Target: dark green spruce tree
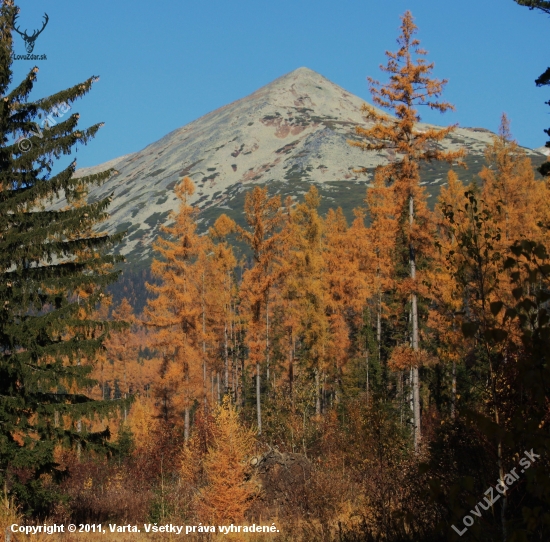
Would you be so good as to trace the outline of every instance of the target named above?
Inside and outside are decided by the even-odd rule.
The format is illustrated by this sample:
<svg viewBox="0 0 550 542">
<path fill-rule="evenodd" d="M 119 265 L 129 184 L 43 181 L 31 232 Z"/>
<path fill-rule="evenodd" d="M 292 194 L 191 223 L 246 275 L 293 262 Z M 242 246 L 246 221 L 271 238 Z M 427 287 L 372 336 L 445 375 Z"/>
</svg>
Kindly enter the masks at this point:
<svg viewBox="0 0 550 542">
<path fill-rule="evenodd" d="M 550 0 L 515 0 L 516 3 L 520 5 L 525 6 L 532 10 L 535 9 L 542 11 L 543 13 L 550 14 Z M 543 86 L 550 85 L 550 67 L 548 67 L 535 81 L 536 86 Z M 537 170 L 544 176 L 550 176 L 550 161 L 547 161 L 540 166 Z M 543 130 L 550 137 L 550 128 Z M 546 148 L 550 148 L 550 139 L 545 144 Z M 545 104 L 550 105 L 550 101 L 546 101 Z"/>
<path fill-rule="evenodd" d="M 98 131 L 100 124 L 84 130 L 77 128 L 79 114 L 69 114 L 70 104 L 87 93 L 97 78 L 93 77 L 78 85 L 37 101 L 29 100 L 39 69 L 33 68 L 19 85 L 12 85 L 12 27 L 17 8 L 11 0 L 4 0 L 0 7 L 0 488 L 27 512 L 40 518 L 57 499 L 56 483 L 64 474 L 54 460 L 55 447 L 61 445 L 80 450 L 109 450 L 109 431 L 92 432 L 86 422 L 98 416 L 104 419 L 121 403 L 91 400 L 84 392 L 96 383 L 90 378 L 94 357 L 110 328 L 107 322 L 94 320 L 91 314 L 102 296 L 101 289 L 118 277 L 111 267 L 119 259 L 106 253 L 121 237 L 93 234 L 92 226 L 105 219 L 110 198 L 87 205 L 71 205 L 89 185 L 105 181 L 113 174 L 112 170 L 79 179 L 73 179 L 76 161 L 58 173 L 54 168 L 56 159 L 69 154 L 74 145 L 87 143 Z M 46 210 L 48 202 L 65 197 L 70 204 L 62 210 Z"/>
</svg>

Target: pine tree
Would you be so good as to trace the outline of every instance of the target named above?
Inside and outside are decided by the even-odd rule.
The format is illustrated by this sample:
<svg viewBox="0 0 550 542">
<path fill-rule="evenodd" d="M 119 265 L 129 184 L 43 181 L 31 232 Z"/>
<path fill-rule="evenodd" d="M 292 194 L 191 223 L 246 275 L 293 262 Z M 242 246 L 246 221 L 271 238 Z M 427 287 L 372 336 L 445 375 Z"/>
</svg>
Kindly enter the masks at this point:
<svg viewBox="0 0 550 542">
<path fill-rule="evenodd" d="M 433 63 L 429 64 L 422 58 L 428 53 L 420 47 L 420 42 L 413 37 L 417 30 L 411 14 L 408 10 L 402 17 L 401 34 L 397 40 L 400 48 L 396 53 L 386 52 L 388 63 L 382 70 L 390 74 L 390 81 L 384 85 L 369 77 L 373 101 L 378 105 L 393 112 L 395 117 L 388 116 L 365 104 L 363 108 L 365 119 L 374 124 L 368 128 L 356 127 L 357 136 L 367 141 L 351 141 L 351 145 L 367 151 L 388 151 L 395 155 L 388 165 L 378 167 L 378 173 L 388 182 L 392 182 L 396 196 L 396 203 L 402 218 L 402 231 L 407 245 L 403 250 L 408 261 L 410 280 L 405 285 L 410 297 L 411 311 L 411 346 L 416 353 L 419 349 L 418 295 L 420 282 L 417 276 L 418 261 L 426 247 L 430 245 L 429 234 L 424 226 L 428 218 L 424 192 L 420 186 L 419 167 L 421 162 L 441 161 L 454 162 L 463 156 L 463 151 L 443 151 L 439 144 L 456 128 L 452 126 L 440 130 L 432 128 L 417 129 L 416 125 L 420 120 L 417 107 L 423 104 L 442 113 L 453 108 L 451 104 L 437 101 L 447 81 L 429 78 L 433 68 Z M 420 403 L 418 366 L 413 366 L 414 438 L 415 450 L 418 450 L 421 435 L 420 422 Z"/>
<path fill-rule="evenodd" d="M 546 0 L 513 0 L 519 5 L 527 7 L 531 10 L 536 9 L 542 11 L 543 13 L 550 14 L 550 1 Z M 550 85 L 550 67 L 548 67 L 535 81 L 536 86 L 546 86 Z M 548 160 L 537 169 L 543 176 L 550 176 L 550 160 Z M 550 136 L 550 128 L 544 130 L 547 136 Z M 545 143 L 545 147 L 550 148 L 550 139 Z M 550 105 L 550 101 L 546 101 L 545 104 Z"/>
<path fill-rule="evenodd" d="M 95 432 L 79 431 L 78 422 L 84 417 L 91 419 L 95 414 L 106 417 L 111 409 L 120 407 L 119 403 L 94 401 L 83 392 L 95 383 L 90 377 L 92 365 L 79 363 L 83 358 L 93 360 L 108 331 L 109 324 L 89 317 L 102 295 L 101 288 L 116 280 L 117 272 L 105 272 L 105 266 L 120 260 L 103 253 L 122 236 L 88 235 L 89 228 L 105 218 L 110 198 L 87 205 L 73 206 L 60 210 L 43 210 L 48 202 L 64 196 L 69 201 L 76 199 L 82 187 L 103 182 L 113 174 L 112 170 L 75 180 L 76 161 L 58 173 L 54 172 L 54 160 L 70 153 L 73 146 L 86 143 L 99 131 L 100 123 L 82 131 L 77 127 L 79 115 L 74 113 L 61 120 L 75 100 L 85 95 L 98 78 L 94 77 L 73 87 L 37 101 L 29 101 L 39 68 L 32 68 L 20 84 L 11 89 L 12 34 L 14 17 L 19 9 L 7 0 L 0 8 L 0 480 L 6 492 L 16 496 L 24 508 L 43 514 L 56 497 L 42 488 L 42 476 L 48 474 L 56 481 L 62 474 L 54 462 L 53 453 L 57 443 L 103 450 L 108 448 L 109 431 Z M 76 294 L 84 290 L 90 293 L 84 300 Z"/>
<path fill-rule="evenodd" d="M 533 9 L 539 9 L 545 13 L 550 14 L 550 1 L 546 0 L 513 0 L 520 5 L 525 6 L 532 10 Z"/>
</svg>

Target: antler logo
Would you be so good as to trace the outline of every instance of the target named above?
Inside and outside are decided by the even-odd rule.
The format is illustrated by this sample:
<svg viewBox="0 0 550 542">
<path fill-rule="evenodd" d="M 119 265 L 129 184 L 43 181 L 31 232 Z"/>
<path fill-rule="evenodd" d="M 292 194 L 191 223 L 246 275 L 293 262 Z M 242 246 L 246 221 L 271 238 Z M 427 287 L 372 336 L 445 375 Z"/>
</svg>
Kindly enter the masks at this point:
<svg viewBox="0 0 550 542">
<path fill-rule="evenodd" d="M 32 53 L 35 45 L 35 41 L 45 28 L 48 23 L 49 19 L 48 15 L 45 12 L 44 17 L 44 22 L 42 28 L 39 30 L 35 30 L 32 35 L 28 35 L 26 29 L 23 33 L 16 25 L 16 21 L 18 14 L 15 15 L 13 21 L 14 30 L 21 35 L 25 43 L 25 47 L 28 54 Z"/>
</svg>

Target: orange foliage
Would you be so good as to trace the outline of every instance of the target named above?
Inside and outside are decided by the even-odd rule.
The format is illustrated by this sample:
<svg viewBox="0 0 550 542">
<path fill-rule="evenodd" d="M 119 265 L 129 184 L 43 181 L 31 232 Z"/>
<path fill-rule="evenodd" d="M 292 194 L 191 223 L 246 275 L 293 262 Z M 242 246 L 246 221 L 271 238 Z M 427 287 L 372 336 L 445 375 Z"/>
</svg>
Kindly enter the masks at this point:
<svg viewBox="0 0 550 542">
<path fill-rule="evenodd" d="M 202 460 L 202 466 L 204 470 L 205 484 L 197 493 L 194 500 L 194 506 L 201 521 L 216 525 L 233 523 L 238 524 L 242 522 L 257 490 L 257 482 L 248 461 L 254 452 L 255 441 L 253 433 L 240 423 L 236 409 L 226 396 L 223 403 L 215 410 L 212 442 Z M 196 463 L 198 458 L 187 452 L 184 455 L 183 469 L 186 479 L 193 478 L 197 475 Z"/>
<path fill-rule="evenodd" d="M 201 316 L 201 274 L 196 272 L 196 264 L 206 247 L 206 241 L 196 233 L 196 210 L 188 204 L 188 199 L 194 192 L 194 185 L 187 176 L 175 189 L 177 195 L 181 202 L 179 212 L 173 216 L 175 225 L 163 227 L 163 231 L 169 238 L 159 237 L 154 247 L 163 260 L 153 260 L 152 269 L 153 274 L 161 279 L 161 285 L 147 284 L 148 289 L 157 297 L 149 300 L 144 311 L 145 322 L 157 330 L 151 338 L 151 345 L 161 353 L 162 361 L 161 373 L 155 392 L 161 407 L 162 416 L 167 420 L 181 419 L 180 413 L 184 412 L 186 436 L 189 436 L 189 410 L 198 393 L 201 376 L 201 364 L 204 360 L 201 344 L 202 335 Z"/>
</svg>

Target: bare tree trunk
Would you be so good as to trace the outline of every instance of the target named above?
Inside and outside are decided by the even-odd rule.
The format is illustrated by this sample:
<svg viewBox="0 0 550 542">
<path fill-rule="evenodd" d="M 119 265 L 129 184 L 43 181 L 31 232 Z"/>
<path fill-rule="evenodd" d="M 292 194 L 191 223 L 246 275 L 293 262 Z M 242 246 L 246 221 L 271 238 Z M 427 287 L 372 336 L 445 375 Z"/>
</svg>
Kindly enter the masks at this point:
<svg viewBox="0 0 550 542">
<path fill-rule="evenodd" d="M 291 333 L 290 338 L 290 344 L 288 348 L 288 387 L 290 395 L 290 402 L 294 410 L 294 345 L 294 341 Z"/>
<path fill-rule="evenodd" d="M 501 508 L 501 523 L 503 539 L 503 542 L 506 542 L 507 538 L 506 515 L 508 500 L 507 487 L 504 483 L 505 475 L 503 457 L 502 435 L 501 437 L 500 431 L 497 435 L 497 462 L 499 473 L 499 481 L 501 481 L 504 488 L 502 495 L 503 496 L 503 500 Z M 489 365 L 491 389 L 493 401 L 494 417 L 495 424 L 500 428 L 500 421 L 499 400 L 497 390 L 496 375 L 488 346 L 485 345 L 489 359 Z"/>
<path fill-rule="evenodd" d="M 414 446 L 415 452 L 418 452 L 421 438 L 420 423 L 420 411 L 419 388 L 419 371 L 418 367 L 413 367 L 413 392 L 414 414 Z"/>
<path fill-rule="evenodd" d="M 377 336 L 378 356 L 378 360 L 380 364 L 381 362 L 381 292 L 379 292 L 378 306 L 377 311 Z"/>
<path fill-rule="evenodd" d="M 202 331 L 203 335 L 202 340 L 203 367 L 203 391 L 204 411 L 206 416 L 207 410 L 207 386 L 206 382 L 207 378 L 206 359 L 206 347 L 205 334 L 206 330 L 205 319 L 205 302 L 204 298 L 205 294 L 205 279 L 203 271 L 202 278 Z"/>
<path fill-rule="evenodd" d="M 233 314 L 234 314 L 233 305 L 230 301 L 230 322 L 229 320 L 230 328 L 230 340 L 232 345 L 231 360 L 233 373 L 232 376 L 232 390 L 234 399 L 237 406 L 239 405 L 238 396 L 237 398 L 238 388 L 238 369 L 237 362 L 238 356 L 236 334 L 235 324 Z"/>
<path fill-rule="evenodd" d="M 241 359 L 240 376 L 241 376 L 239 384 L 239 388 L 241 391 L 241 404 L 244 409 L 246 399 L 245 392 L 244 382 L 243 381 L 245 373 L 245 366 L 244 353 Z"/>
<path fill-rule="evenodd" d="M 410 416 L 411 433 L 414 438 L 414 411 L 413 388 L 413 384 L 412 386 L 413 378 L 413 368 L 411 367 L 409 371 L 409 378 L 408 382 L 409 390 L 409 398 Z"/>
<path fill-rule="evenodd" d="M 316 399 L 316 415 L 320 417 L 321 411 L 321 407 L 320 386 L 320 378 L 319 371 L 317 368 L 315 371 L 315 377 Z"/>
<path fill-rule="evenodd" d="M 260 381 L 260 364 L 256 362 L 256 396 L 257 412 L 258 434 L 261 434 L 262 430 L 261 410 Z"/>
<path fill-rule="evenodd" d="M 202 391 L 204 407 L 204 414 L 206 414 L 208 407 L 208 400 L 206 396 L 207 392 L 206 391 L 206 342 L 204 338 L 206 330 L 206 318 L 204 306 L 204 273 L 202 277 L 203 289 L 202 314 Z"/>
<path fill-rule="evenodd" d="M 451 418 L 455 420 L 456 412 L 456 362 L 453 358 L 452 367 L 452 379 L 451 402 Z"/>
<path fill-rule="evenodd" d="M 213 405 L 214 401 L 214 372 L 215 371 L 211 370 L 211 402 Z"/>
<path fill-rule="evenodd" d="M 421 438 L 420 413 L 419 378 L 419 373 L 418 366 L 414 366 L 412 376 L 413 400 L 414 428 L 414 446 L 415 452 L 418 452 Z M 416 353 L 419 349 L 418 314 L 417 299 L 417 294 L 412 292 L 411 299 L 412 327 L 412 348 Z M 416 278 L 416 264 L 414 247 L 410 241 L 409 251 L 410 273 L 413 284 Z M 414 221 L 414 200 L 412 194 L 409 199 L 409 221 L 412 228 Z"/>
<path fill-rule="evenodd" d="M 220 404 L 221 404 L 221 397 L 220 380 L 220 376 L 219 372 L 216 373 L 217 385 L 217 403 Z"/>
<path fill-rule="evenodd" d="M 269 384 L 270 372 L 270 355 L 269 332 L 269 291 L 266 297 L 266 375 L 268 384 Z"/>
<path fill-rule="evenodd" d="M 124 385 L 125 387 L 124 398 L 127 399 L 128 393 L 127 375 L 126 368 L 126 363 L 124 360 L 123 364 L 124 368 Z M 124 407 L 124 423 L 128 422 L 127 421 L 127 406 L 125 402 Z"/>
<path fill-rule="evenodd" d="M 229 391 L 229 366 L 228 343 L 228 338 L 227 321 L 225 321 L 224 328 L 224 394 L 227 394 Z"/>
<path fill-rule="evenodd" d="M 369 353 L 368 346 L 367 344 L 366 351 L 366 395 L 367 405 L 369 401 Z"/>
<path fill-rule="evenodd" d="M 187 444 L 189 440 L 190 420 L 190 411 L 189 407 L 186 407 L 184 413 L 184 440 L 185 444 Z"/>
<path fill-rule="evenodd" d="M 323 413 L 326 412 L 327 399 L 326 398 L 326 383 L 327 377 L 326 373 L 323 373 L 322 392 L 322 399 L 321 410 Z"/>
<path fill-rule="evenodd" d="M 398 382 L 398 391 L 399 401 L 400 423 L 401 428 L 403 425 L 403 409 L 404 395 L 403 374 L 403 370 L 399 371 Z"/>
<path fill-rule="evenodd" d="M 77 432 L 81 434 L 82 428 L 82 420 L 81 418 L 77 421 L 76 428 Z M 78 459 L 80 459 L 81 453 L 81 445 L 80 440 L 77 445 L 77 455 Z M 82 365 L 81 364 L 81 360 L 79 356 L 77 363 L 78 366 Z"/>
</svg>

